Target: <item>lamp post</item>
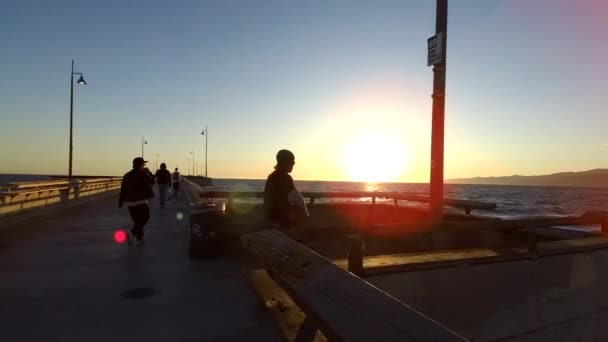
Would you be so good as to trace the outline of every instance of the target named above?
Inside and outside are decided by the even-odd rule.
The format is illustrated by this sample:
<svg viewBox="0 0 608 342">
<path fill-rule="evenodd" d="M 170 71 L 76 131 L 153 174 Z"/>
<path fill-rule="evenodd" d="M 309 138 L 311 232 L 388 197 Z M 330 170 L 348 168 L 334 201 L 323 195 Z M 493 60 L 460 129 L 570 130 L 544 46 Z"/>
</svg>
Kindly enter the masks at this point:
<svg viewBox="0 0 608 342">
<path fill-rule="evenodd" d="M 193 176 L 196 176 L 194 169 L 196 164 L 195 163 L 194 153 L 193 151 L 189 153 L 192 155 L 192 172 Z"/>
<path fill-rule="evenodd" d="M 141 157 L 144 158 L 144 145 L 148 143 L 147 142 L 144 138 L 144 136 L 142 136 L 142 140 L 141 145 L 142 152 Z"/>
<path fill-rule="evenodd" d="M 207 163 L 207 155 L 208 137 L 208 131 L 207 124 L 201 134 L 204 135 L 205 135 L 205 178 L 209 177 L 208 176 Z"/>
<path fill-rule="evenodd" d="M 73 152 L 73 100 L 74 82 L 73 75 L 80 75 L 80 77 L 77 81 L 78 84 L 85 85 L 87 84 L 83 77 L 83 73 L 74 73 L 74 60 L 72 60 L 71 76 L 70 85 L 70 128 L 69 151 L 69 166 L 68 177 L 71 178 L 72 176 Z"/>
<path fill-rule="evenodd" d="M 442 59 L 439 63 L 435 64 L 433 69 L 434 75 L 433 85 L 432 122 L 431 161 L 430 184 L 430 217 L 440 220 L 443 215 L 443 208 L 444 194 L 443 190 L 444 184 L 444 148 L 445 96 L 446 74 L 446 64 L 447 22 L 448 0 L 437 0 L 436 15 L 436 35 L 441 34 L 443 39 L 441 55 Z"/>
</svg>

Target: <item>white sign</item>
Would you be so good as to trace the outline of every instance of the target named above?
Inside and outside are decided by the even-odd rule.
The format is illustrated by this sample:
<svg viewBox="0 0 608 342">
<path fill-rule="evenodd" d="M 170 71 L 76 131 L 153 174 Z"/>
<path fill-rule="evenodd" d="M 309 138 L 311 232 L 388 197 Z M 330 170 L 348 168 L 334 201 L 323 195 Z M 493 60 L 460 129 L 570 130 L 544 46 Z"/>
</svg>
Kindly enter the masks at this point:
<svg viewBox="0 0 608 342">
<path fill-rule="evenodd" d="M 443 33 L 439 33 L 432 37 L 427 40 L 428 53 L 427 58 L 427 66 L 433 66 L 439 63 L 443 62 Z"/>
</svg>

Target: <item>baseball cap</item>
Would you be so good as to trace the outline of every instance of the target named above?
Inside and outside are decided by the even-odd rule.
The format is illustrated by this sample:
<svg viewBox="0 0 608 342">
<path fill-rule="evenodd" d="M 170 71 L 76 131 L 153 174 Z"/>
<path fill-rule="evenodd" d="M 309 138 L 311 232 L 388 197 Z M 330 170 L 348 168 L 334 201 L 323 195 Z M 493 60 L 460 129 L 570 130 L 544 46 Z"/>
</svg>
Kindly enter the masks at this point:
<svg viewBox="0 0 608 342">
<path fill-rule="evenodd" d="M 136 157 L 133 161 L 133 165 L 141 165 L 146 163 L 149 161 L 145 161 L 142 157 Z"/>
</svg>

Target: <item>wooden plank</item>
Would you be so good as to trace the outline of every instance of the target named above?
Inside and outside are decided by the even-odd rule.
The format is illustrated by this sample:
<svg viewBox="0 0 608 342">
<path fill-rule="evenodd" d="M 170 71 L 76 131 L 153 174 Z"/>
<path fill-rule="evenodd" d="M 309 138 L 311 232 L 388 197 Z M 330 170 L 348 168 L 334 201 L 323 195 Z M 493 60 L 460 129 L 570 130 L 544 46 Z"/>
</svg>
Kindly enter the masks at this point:
<svg viewBox="0 0 608 342">
<path fill-rule="evenodd" d="M 377 275 L 386 273 L 410 271 L 436 268 L 465 266 L 483 263 L 528 258 L 528 252 L 526 247 L 519 248 L 507 248 L 499 250 L 484 248 L 478 248 L 455 250 L 427 252 L 404 253 L 363 257 L 363 265 L 365 276 Z M 346 269 L 348 262 L 344 259 L 340 259 L 333 261 L 339 266 Z"/>
<path fill-rule="evenodd" d="M 375 230 L 408 233 L 419 233 L 431 231 L 438 232 L 461 231 L 501 230 L 508 230 L 541 227 L 581 225 L 599 224 L 603 221 L 602 217 L 595 215 L 584 215 L 577 217 L 539 218 L 507 220 L 490 220 L 468 221 L 450 221 L 437 223 L 428 221 L 422 221 L 414 224 L 410 223 L 406 224 L 399 223 L 381 224 L 362 224 L 356 225 L 356 229 L 371 232 Z"/>
<path fill-rule="evenodd" d="M 305 319 L 305 314 L 293 301 L 268 275 L 265 270 L 251 270 L 246 272 L 246 277 L 264 308 L 269 312 L 273 319 L 284 340 L 291 342 L 295 341 L 302 326 Z M 314 339 L 315 342 L 323 342 L 328 341 L 319 330 Z"/>
<path fill-rule="evenodd" d="M 274 229 L 242 236 L 241 240 L 246 249 L 263 260 L 269 274 L 307 315 L 311 315 L 319 323 L 324 335 L 333 341 L 465 341 L 465 339 L 354 275 L 344 270 L 318 254 Z"/>
<path fill-rule="evenodd" d="M 427 252 L 403 253 L 363 257 L 363 267 L 366 276 L 395 272 L 400 272 L 435 268 L 464 266 L 483 263 L 529 258 L 528 247 L 517 247 L 513 248 L 496 249 L 480 248 Z M 539 257 L 608 248 L 608 237 L 604 236 L 544 242 L 537 243 Z M 349 262 L 345 259 L 338 259 L 333 263 L 346 270 Z"/>
<path fill-rule="evenodd" d="M 570 253 L 598 249 L 608 248 L 608 237 L 604 236 L 600 236 L 596 237 L 591 237 L 576 239 L 543 242 L 538 244 L 539 256 L 546 256 Z"/>
</svg>

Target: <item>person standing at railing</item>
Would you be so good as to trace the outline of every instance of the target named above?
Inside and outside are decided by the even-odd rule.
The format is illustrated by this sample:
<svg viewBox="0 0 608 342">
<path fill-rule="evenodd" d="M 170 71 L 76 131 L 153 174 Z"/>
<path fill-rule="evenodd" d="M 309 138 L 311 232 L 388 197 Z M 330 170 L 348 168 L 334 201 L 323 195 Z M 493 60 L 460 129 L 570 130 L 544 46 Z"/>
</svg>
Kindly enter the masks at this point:
<svg viewBox="0 0 608 342">
<path fill-rule="evenodd" d="M 293 170 L 295 163 L 295 156 L 290 150 L 280 150 L 276 156 L 277 163 L 275 167 L 275 171 L 270 174 L 267 179 L 264 190 L 264 210 L 266 219 L 273 226 L 280 228 L 288 228 L 302 224 L 307 221 L 309 216 L 304 199 L 295 187 L 292 177 L 289 175 Z"/>
<path fill-rule="evenodd" d="M 159 194 L 160 208 L 163 209 L 165 205 L 165 201 L 167 194 L 169 188 L 171 184 L 171 173 L 167 170 L 165 162 L 160 164 L 160 169 L 156 171 L 155 175 L 156 181 L 158 185 L 159 190 Z"/>
<path fill-rule="evenodd" d="M 148 200 L 154 197 L 152 186 L 155 182 L 155 177 L 145 165 L 148 162 L 139 156 L 133 160 L 133 169 L 124 175 L 119 198 L 119 208 L 126 204 L 134 224 L 133 228 L 127 233 L 127 242 L 130 247 L 134 241 L 138 245 L 143 244 L 144 228 L 150 217 L 149 204 Z"/>
</svg>

